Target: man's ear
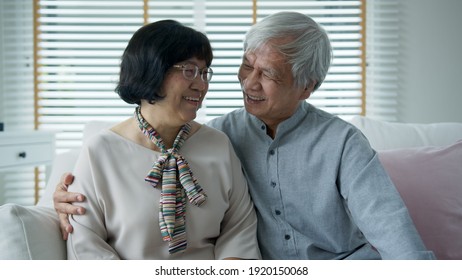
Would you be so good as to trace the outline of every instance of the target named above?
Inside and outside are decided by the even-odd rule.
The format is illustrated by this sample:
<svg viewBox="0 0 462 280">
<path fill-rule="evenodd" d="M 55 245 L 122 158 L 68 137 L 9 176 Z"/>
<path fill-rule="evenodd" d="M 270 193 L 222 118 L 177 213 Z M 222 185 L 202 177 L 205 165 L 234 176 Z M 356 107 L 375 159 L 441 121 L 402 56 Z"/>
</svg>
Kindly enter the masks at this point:
<svg viewBox="0 0 462 280">
<path fill-rule="evenodd" d="M 315 86 L 317 83 L 317 81 L 312 81 L 305 87 L 300 99 L 303 100 L 308 99 L 313 91 Z"/>
</svg>

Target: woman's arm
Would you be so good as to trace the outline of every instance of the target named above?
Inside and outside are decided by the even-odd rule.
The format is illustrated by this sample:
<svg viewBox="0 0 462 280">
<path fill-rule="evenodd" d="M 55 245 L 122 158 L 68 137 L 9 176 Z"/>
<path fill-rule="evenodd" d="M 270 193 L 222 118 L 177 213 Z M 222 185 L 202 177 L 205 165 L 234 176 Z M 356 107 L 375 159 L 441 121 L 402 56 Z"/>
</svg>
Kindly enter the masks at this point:
<svg viewBox="0 0 462 280">
<path fill-rule="evenodd" d="M 79 207 L 83 206 L 89 211 L 84 215 L 70 215 L 70 224 L 73 228 L 73 232 L 69 235 L 67 245 L 68 259 L 120 259 L 117 253 L 107 242 L 108 234 L 105 226 L 104 209 L 104 197 L 102 197 L 97 189 L 101 171 L 98 167 L 98 163 L 92 159 L 90 149 L 85 146 L 82 150 L 76 165 L 74 172 L 76 176 L 74 182 L 70 188 L 77 193 L 85 194 L 86 198 L 85 202 L 76 202 L 75 205 Z"/>
<path fill-rule="evenodd" d="M 229 158 L 230 162 L 230 169 L 222 172 L 231 172 L 232 184 L 229 193 L 229 207 L 224 216 L 221 226 L 221 233 L 219 238 L 217 239 L 215 253 L 217 259 L 260 259 L 261 257 L 257 241 L 257 219 L 253 203 L 252 203 L 248 189 L 247 182 L 243 174 L 240 162 L 233 150 L 231 144 L 229 144 L 230 154 Z"/>
</svg>

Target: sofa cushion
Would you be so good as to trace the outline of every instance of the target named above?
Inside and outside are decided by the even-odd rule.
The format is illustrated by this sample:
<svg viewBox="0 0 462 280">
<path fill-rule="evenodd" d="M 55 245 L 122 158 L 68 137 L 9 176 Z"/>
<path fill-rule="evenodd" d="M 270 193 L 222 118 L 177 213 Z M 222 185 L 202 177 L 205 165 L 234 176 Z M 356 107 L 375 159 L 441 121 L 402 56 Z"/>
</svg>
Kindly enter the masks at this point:
<svg viewBox="0 0 462 280">
<path fill-rule="evenodd" d="M 400 193 L 419 232 L 427 248 L 433 251 L 438 259 L 462 259 L 462 139 L 451 145 L 440 147 L 426 147 L 390 150 L 379 152 L 379 158 Z"/>
<path fill-rule="evenodd" d="M 35 259 L 50 260 L 67 259 L 66 246 L 60 233 L 58 217 L 54 209 L 46 207 L 36 206 L 22 206 L 14 204 L 5 204 L 0 207 L 0 223 L 1 227 L 0 234 L 0 260 L 31 260 Z"/>
<path fill-rule="evenodd" d="M 368 139 L 372 147 L 377 150 L 404 148 L 428 146 L 443 146 L 451 144 L 462 138 L 462 123 L 450 122 L 446 122 L 426 124 L 404 123 L 380 121 L 361 116 L 355 116 L 349 122 L 359 128 Z"/>
</svg>

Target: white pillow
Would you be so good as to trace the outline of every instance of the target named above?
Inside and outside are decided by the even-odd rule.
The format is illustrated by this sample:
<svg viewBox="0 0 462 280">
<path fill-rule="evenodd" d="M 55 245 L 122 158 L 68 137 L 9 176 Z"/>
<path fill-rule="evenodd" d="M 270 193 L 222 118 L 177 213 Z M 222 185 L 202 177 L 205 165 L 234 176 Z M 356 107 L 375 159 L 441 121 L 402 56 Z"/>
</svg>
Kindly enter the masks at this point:
<svg viewBox="0 0 462 280">
<path fill-rule="evenodd" d="M 61 235 L 59 227 L 59 221 L 56 212 L 52 208 L 37 206 L 22 206 L 14 204 L 5 204 L 0 207 L 0 224 L 2 228 L 0 231 L 0 260 L 32 260 L 36 259 L 47 260 L 52 260 L 67 259 L 66 244 Z"/>
<path fill-rule="evenodd" d="M 376 150 L 381 150 L 427 146 L 446 146 L 454 143 L 462 138 L 462 123 L 448 122 L 424 124 L 389 122 L 376 120 L 367 117 L 359 116 L 355 116 L 349 122 L 359 128 L 368 139 L 372 147 Z"/>
</svg>

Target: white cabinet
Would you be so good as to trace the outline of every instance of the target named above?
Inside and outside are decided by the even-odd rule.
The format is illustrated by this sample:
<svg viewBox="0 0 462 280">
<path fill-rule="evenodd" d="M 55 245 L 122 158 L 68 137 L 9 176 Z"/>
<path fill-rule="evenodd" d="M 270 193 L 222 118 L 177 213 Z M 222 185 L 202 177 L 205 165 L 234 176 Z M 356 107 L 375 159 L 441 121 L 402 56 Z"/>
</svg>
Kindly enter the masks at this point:
<svg viewBox="0 0 462 280">
<path fill-rule="evenodd" d="M 46 173 L 49 174 L 51 165 L 55 154 L 55 137 L 54 133 L 45 131 L 23 131 L 25 132 L 15 131 L 10 132 L 4 131 L 0 133 L 0 172 L 5 172 L 13 170 L 20 167 L 46 166 Z M 36 183 L 35 194 L 35 199 L 37 202 L 38 196 L 38 187 Z"/>
<path fill-rule="evenodd" d="M 6 170 L 18 167 L 45 165 L 51 165 L 54 155 L 55 148 L 54 147 L 54 134 L 50 132 L 40 131 L 29 131 L 27 132 L 0 132 L 0 171 Z"/>
</svg>

